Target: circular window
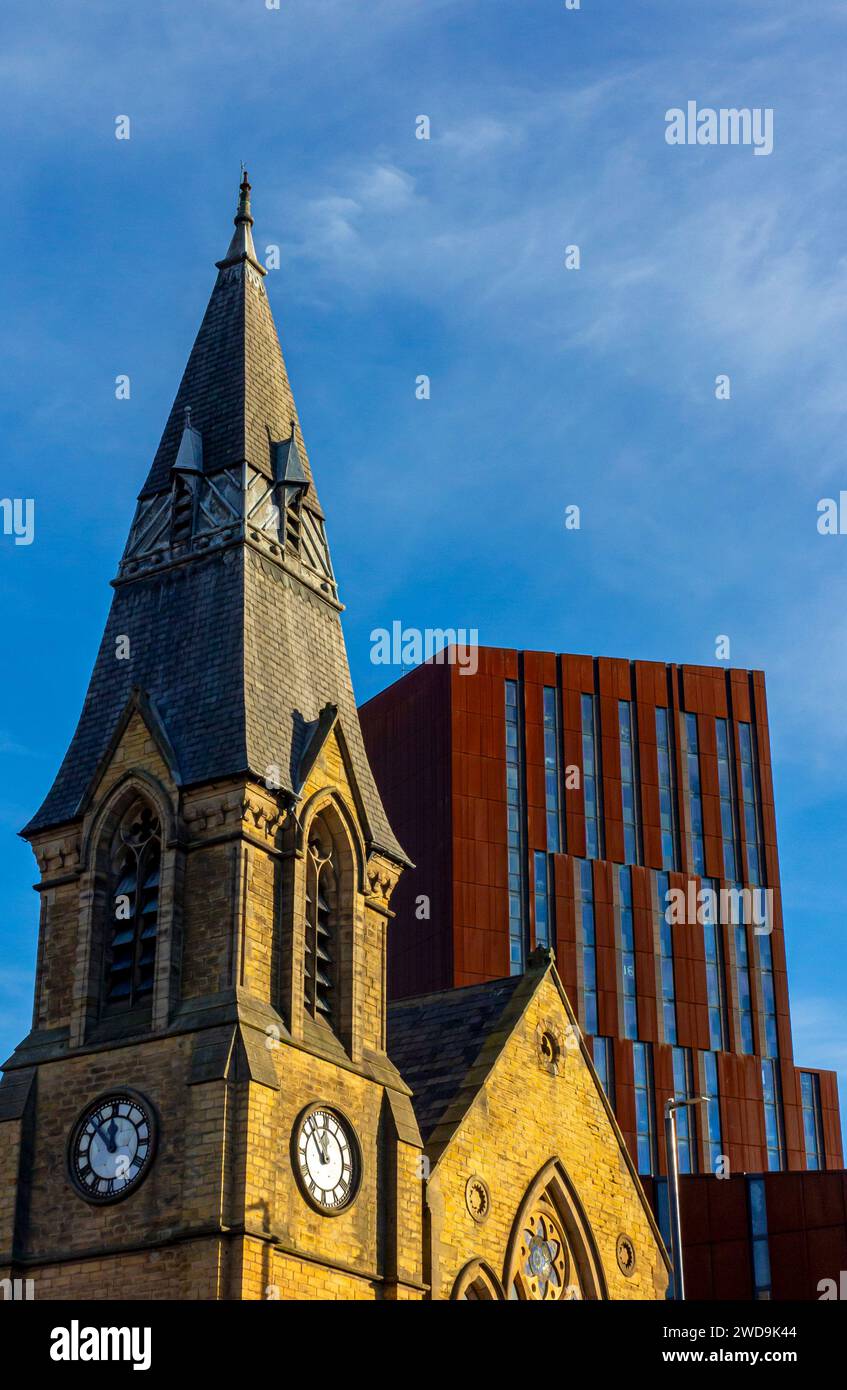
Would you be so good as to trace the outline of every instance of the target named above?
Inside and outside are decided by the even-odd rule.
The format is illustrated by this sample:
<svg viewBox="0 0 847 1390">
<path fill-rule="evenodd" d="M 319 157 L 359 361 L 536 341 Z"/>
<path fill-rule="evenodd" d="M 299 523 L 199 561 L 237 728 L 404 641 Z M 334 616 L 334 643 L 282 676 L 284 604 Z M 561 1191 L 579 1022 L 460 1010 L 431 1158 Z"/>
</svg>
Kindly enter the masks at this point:
<svg viewBox="0 0 847 1390">
<path fill-rule="evenodd" d="M 551 1208 L 546 1203 L 531 1212 L 521 1234 L 518 1277 L 524 1298 L 535 1301 L 549 1301 L 572 1297 L 572 1291 L 569 1287 L 570 1257 L 564 1233 L 558 1220 Z"/>
</svg>

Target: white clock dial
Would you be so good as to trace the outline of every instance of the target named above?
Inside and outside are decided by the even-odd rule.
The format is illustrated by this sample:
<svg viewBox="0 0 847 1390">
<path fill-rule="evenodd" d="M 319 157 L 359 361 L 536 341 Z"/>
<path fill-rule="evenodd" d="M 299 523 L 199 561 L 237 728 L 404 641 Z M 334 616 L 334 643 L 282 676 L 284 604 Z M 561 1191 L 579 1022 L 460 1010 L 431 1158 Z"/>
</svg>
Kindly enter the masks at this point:
<svg viewBox="0 0 847 1390">
<path fill-rule="evenodd" d="M 323 1107 L 312 1107 L 301 1120 L 296 1133 L 296 1160 L 298 1175 L 305 1192 L 315 1205 L 328 1212 L 340 1210 L 352 1200 L 358 1183 L 359 1160 L 357 1143 L 352 1129 L 346 1121 L 333 1110 Z"/>
<path fill-rule="evenodd" d="M 94 1202 L 107 1202 L 126 1195 L 138 1185 L 152 1161 L 155 1138 L 152 1109 L 144 1099 L 133 1092 L 125 1091 L 101 1097 L 84 1111 L 74 1129 L 69 1150 L 69 1167 L 74 1184 L 83 1196 Z"/>
</svg>

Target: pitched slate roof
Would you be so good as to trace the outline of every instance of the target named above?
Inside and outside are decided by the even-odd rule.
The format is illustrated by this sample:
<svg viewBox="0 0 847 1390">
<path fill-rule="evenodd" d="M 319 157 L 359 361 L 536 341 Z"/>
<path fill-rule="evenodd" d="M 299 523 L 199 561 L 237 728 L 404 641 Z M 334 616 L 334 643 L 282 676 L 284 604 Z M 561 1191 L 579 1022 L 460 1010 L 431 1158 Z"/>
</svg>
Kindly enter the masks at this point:
<svg viewBox="0 0 847 1390">
<path fill-rule="evenodd" d="M 388 1055 L 412 1091 L 412 1103 L 425 1146 L 453 1107 L 464 1112 L 484 1079 L 485 1064 L 471 1077 L 487 1044 L 503 1029 L 503 1041 L 513 1025 L 513 1011 L 509 1008 L 521 986 L 521 995 L 536 988 L 539 976 L 533 971 L 531 976 L 518 976 L 401 1000 L 388 1005 Z"/>
<path fill-rule="evenodd" d="M 184 785 L 245 773 L 263 781 L 273 765 L 283 792 L 299 793 L 299 763 L 307 730 L 328 703 L 338 708 L 338 732 L 346 749 L 367 843 L 403 863 L 408 861 L 390 828 L 364 749 L 337 604 L 250 545 L 245 534 L 212 550 L 191 550 L 152 572 L 121 573 L 76 733 L 50 792 L 24 834 L 72 820 L 83 810 L 86 793 L 134 692 L 140 690 L 153 709 L 176 760 L 175 775 Z M 191 407 L 191 427 L 201 437 L 203 475 L 246 458 L 272 476 L 270 443 L 290 438 L 294 403 L 250 238 L 249 191 L 245 175 L 235 233 L 187 367 L 144 491 L 171 490 L 171 473 L 184 427 L 183 404 Z M 130 660 L 116 660 L 117 638 L 129 637 Z M 308 464 L 297 426 L 298 452 L 309 477 Z M 312 482 L 303 506 L 317 508 Z"/>
</svg>

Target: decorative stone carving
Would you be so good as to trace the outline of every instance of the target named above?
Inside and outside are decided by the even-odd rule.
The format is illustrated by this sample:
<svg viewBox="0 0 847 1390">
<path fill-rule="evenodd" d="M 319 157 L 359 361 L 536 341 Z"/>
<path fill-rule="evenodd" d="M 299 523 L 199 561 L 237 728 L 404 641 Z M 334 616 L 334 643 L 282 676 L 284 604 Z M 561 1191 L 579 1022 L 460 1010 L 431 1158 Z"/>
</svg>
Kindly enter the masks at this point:
<svg viewBox="0 0 847 1390">
<path fill-rule="evenodd" d="M 377 858 L 372 858 L 368 863 L 366 873 L 368 888 L 367 892 L 368 900 L 377 906 L 386 908 L 399 877 L 398 872 L 394 869 L 390 868 L 387 861 Z"/>
<path fill-rule="evenodd" d="M 471 1175 L 467 1181 L 465 1189 L 465 1200 L 468 1211 L 471 1216 L 477 1223 L 482 1224 L 487 1218 L 490 1212 L 491 1202 L 489 1188 L 483 1179 L 477 1175 Z"/>
<path fill-rule="evenodd" d="M 46 877 L 76 871 L 80 865 L 80 835 L 76 833 L 64 835 L 62 839 L 46 841 L 33 847 L 41 876 Z"/>
<path fill-rule="evenodd" d="M 184 810 L 184 818 L 190 837 L 195 838 L 206 833 L 245 824 L 252 834 L 259 833 L 273 845 L 278 845 L 285 820 L 285 813 L 270 796 L 266 801 L 252 791 L 242 790 L 223 793 L 218 796 L 187 804 Z"/>
<path fill-rule="evenodd" d="M 616 1246 L 616 1256 L 619 1268 L 626 1277 L 632 1277 L 636 1267 L 636 1254 L 633 1240 L 627 1235 L 623 1233 L 618 1236 Z"/>
</svg>

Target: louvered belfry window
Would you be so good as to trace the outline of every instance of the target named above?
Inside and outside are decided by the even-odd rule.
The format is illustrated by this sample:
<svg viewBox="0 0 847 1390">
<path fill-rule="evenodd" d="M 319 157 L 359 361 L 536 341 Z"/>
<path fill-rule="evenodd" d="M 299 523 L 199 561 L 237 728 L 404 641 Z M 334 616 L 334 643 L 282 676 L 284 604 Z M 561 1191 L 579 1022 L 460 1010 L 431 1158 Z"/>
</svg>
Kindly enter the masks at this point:
<svg viewBox="0 0 847 1390">
<path fill-rule="evenodd" d="M 146 802 L 138 800 L 129 810 L 122 820 L 115 837 L 112 858 L 112 877 L 109 898 L 109 925 L 106 949 L 104 1002 L 109 1012 L 136 1007 L 149 1002 L 152 997 L 158 924 L 161 862 L 161 838 L 158 818 Z"/>
<path fill-rule="evenodd" d="M 335 1014 L 333 953 L 337 896 L 337 879 L 333 851 L 333 841 L 323 820 L 317 817 L 310 831 L 307 861 L 306 926 L 304 970 L 304 999 L 306 1011 L 314 1018 L 322 1017 L 331 1025 Z"/>
</svg>

